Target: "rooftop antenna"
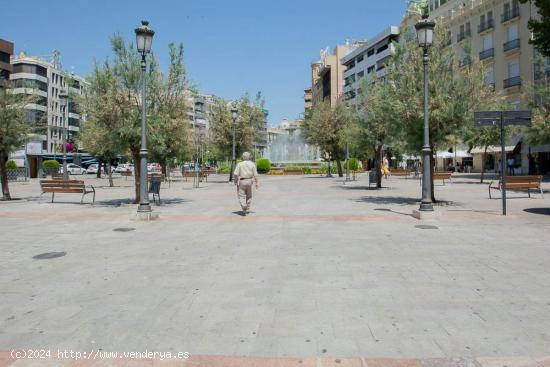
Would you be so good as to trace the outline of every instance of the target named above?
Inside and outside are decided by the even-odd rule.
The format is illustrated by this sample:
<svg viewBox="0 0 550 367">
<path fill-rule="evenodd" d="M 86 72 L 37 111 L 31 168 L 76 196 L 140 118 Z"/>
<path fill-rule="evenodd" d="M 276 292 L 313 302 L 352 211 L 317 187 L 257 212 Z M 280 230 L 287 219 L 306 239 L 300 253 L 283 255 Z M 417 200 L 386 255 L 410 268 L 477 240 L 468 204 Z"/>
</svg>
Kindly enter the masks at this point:
<svg viewBox="0 0 550 367">
<path fill-rule="evenodd" d="M 61 63 L 60 56 L 60 52 L 57 50 L 53 50 L 52 55 L 52 61 L 53 67 L 60 70 L 62 66 Z"/>
</svg>

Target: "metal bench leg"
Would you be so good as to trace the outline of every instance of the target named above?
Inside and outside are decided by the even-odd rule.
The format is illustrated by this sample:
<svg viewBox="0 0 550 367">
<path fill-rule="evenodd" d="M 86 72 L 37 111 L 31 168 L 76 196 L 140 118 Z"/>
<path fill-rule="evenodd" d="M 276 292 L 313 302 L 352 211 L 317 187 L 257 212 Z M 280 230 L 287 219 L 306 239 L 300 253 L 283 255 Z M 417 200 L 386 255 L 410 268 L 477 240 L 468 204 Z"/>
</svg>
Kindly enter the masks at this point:
<svg viewBox="0 0 550 367">
<path fill-rule="evenodd" d="M 85 194 L 86 196 L 86 192 L 85 191 L 82 195 L 80 203 L 83 204 L 83 201 Z"/>
<path fill-rule="evenodd" d="M 55 202 L 54 201 L 54 198 L 55 192 L 52 192 L 52 196 L 51 203 Z"/>
<path fill-rule="evenodd" d="M 528 197 L 531 198 L 530 193 L 530 189 L 528 189 Z"/>
<path fill-rule="evenodd" d="M 492 200 L 491 193 L 491 185 L 489 185 L 488 190 L 490 200 L 491 198 Z"/>
<path fill-rule="evenodd" d="M 543 191 L 542 187 L 540 187 L 540 191 L 542 199 L 544 199 Z"/>
</svg>

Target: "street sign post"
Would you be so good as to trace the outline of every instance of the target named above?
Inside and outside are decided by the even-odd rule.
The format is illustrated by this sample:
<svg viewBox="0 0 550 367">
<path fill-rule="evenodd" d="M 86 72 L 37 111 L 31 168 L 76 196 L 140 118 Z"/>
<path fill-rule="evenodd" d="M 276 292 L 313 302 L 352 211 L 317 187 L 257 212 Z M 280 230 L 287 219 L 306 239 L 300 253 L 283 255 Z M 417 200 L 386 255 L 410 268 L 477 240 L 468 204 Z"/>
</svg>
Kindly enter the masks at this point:
<svg viewBox="0 0 550 367">
<path fill-rule="evenodd" d="M 531 121 L 531 111 L 483 111 L 481 112 L 474 112 L 474 120 L 477 127 L 500 126 L 501 146 L 501 181 L 502 203 L 502 214 L 506 217 L 506 191 L 505 187 L 506 183 L 506 168 L 505 164 L 506 160 L 504 140 L 504 126 L 517 125 L 528 125 Z"/>
</svg>

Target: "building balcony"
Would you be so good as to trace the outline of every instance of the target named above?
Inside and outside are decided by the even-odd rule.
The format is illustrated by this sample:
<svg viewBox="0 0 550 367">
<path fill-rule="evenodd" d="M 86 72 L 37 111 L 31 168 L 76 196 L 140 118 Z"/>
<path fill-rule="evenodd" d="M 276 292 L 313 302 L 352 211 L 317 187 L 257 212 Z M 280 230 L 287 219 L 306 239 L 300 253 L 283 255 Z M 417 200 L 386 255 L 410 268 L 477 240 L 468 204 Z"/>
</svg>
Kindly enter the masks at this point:
<svg viewBox="0 0 550 367">
<path fill-rule="evenodd" d="M 478 27 L 478 33 L 482 33 L 492 29 L 494 28 L 494 21 L 493 19 L 489 19 L 484 22 L 481 22 Z"/>
<path fill-rule="evenodd" d="M 467 31 L 462 32 L 457 35 L 457 42 L 460 42 L 464 40 L 465 38 L 470 37 L 471 37 L 471 31 L 469 30 L 465 30 Z"/>
<path fill-rule="evenodd" d="M 520 11 L 519 6 L 518 6 L 511 8 L 504 12 L 501 17 L 501 22 L 504 23 L 512 20 L 520 16 Z"/>
<path fill-rule="evenodd" d="M 468 66 L 471 62 L 471 60 L 469 56 L 464 57 L 462 60 L 459 60 L 459 67 L 463 67 Z"/>
<path fill-rule="evenodd" d="M 522 82 L 521 81 L 521 76 L 515 76 L 504 80 L 504 88 L 510 88 L 516 86 L 521 86 Z"/>
<path fill-rule="evenodd" d="M 489 48 L 491 49 L 484 50 L 480 52 L 479 57 L 480 60 L 483 60 L 494 57 L 494 48 Z"/>
<path fill-rule="evenodd" d="M 519 49 L 520 47 L 520 39 L 515 39 L 504 43 L 503 46 L 504 52 L 510 51 L 512 50 Z"/>
</svg>

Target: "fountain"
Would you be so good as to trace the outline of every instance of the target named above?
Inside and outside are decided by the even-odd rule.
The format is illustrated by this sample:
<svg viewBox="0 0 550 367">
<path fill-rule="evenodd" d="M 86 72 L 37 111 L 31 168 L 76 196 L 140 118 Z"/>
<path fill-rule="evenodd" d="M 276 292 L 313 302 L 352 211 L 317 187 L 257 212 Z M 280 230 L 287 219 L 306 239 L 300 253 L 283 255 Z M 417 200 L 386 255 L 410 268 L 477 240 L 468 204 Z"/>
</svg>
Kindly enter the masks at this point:
<svg viewBox="0 0 550 367">
<path fill-rule="evenodd" d="M 265 157 L 269 159 L 274 165 L 279 166 L 307 164 L 316 164 L 320 163 L 320 153 L 318 147 L 308 145 L 302 136 L 299 128 L 299 124 L 295 122 L 290 124 L 284 120 L 277 129 L 273 129 L 274 133 L 271 134 L 270 142 L 266 150 Z"/>
</svg>

